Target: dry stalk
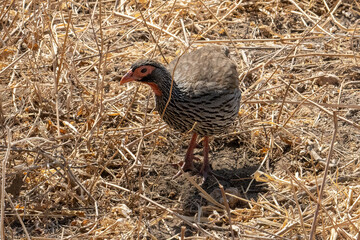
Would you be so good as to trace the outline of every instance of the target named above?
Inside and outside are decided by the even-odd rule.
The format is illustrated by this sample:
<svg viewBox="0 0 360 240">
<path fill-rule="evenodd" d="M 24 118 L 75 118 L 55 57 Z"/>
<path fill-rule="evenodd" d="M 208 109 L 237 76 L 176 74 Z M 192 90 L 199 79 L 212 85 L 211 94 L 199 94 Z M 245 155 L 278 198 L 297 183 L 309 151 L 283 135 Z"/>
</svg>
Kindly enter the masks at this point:
<svg viewBox="0 0 360 240">
<path fill-rule="evenodd" d="M 228 38 L 232 44 L 238 56 L 240 57 L 240 54 L 238 52 L 234 42 L 232 41 L 232 37 L 230 35 L 227 30 L 222 23 L 211 10 L 202 0 L 197 0 L 200 1 L 202 4 L 208 11 L 216 20 L 217 22 L 225 32 Z M 240 0 L 238 4 L 242 2 L 242 0 Z M 236 6 L 238 6 L 237 4 Z"/>
<path fill-rule="evenodd" d="M 225 209 L 225 206 L 219 203 L 209 194 L 198 184 L 195 182 L 193 178 L 188 175 L 188 173 L 185 173 L 181 167 L 180 169 L 182 173 L 190 183 L 198 189 L 201 193 L 202 197 L 203 197 L 208 201 L 221 209 Z"/>
<path fill-rule="evenodd" d="M 56 66 L 57 68 L 57 70 L 54 81 L 55 96 L 55 102 L 57 125 L 57 131 L 59 137 L 60 135 L 60 128 L 59 107 L 59 92 L 58 92 L 60 76 L 62 75 L 62 71 L 64 66 L 64 63 L 63 63 L 65 59 L 64 56 L 67 49 L 67 42 L 70 24 L 72 15 L 72 11 L 69 12 L 68 20 L 66 26 L 66 30 L 64 38 L 64 41 L 60 50 L 61 50 L 60 57 L 60 61 L 58 65 Z"/>
<path fill-rule="evenodd" d="M 355 109 L 359 109 L 360 111 L 360 105 L 348 104 L 340 104 L 322 103 L 318 103 L 318 105 L 322 107 L 335 108 Z M 283 102 L 279 100 L 250 100 L 252 101 L 247 101 L 246 104 L 269 104 L 267 105 L 274 104 L 280 104 Z M 302 101 L 294 101 L 288 100 L 284 101 L 284 103 L 294 105 L 313 105 L 313 104 L 309 102 L 305 102 L 307 101 L 306 99 Z"/>
<path fill-rule="evenodd" d="M 148 23 L 147 23 L 142 11 L 141 11 L 137 0 L 135 0 L 136 5 L 139 9 L 140 15 L 142 19 L 143 23 L 146 27 L 151 37 L 151 38 L 156 46 L 157 46 L 159 51 L 165 60 L 166 62 L 166 59 L 163 53 L 158 41 L 157 41 L 153 35 L 153 34 L 149 27 Z M 160 30 L 161 32 L 163 29 L 163 27 L 161 27 Z"/>
<path fill-rule="evenodd" d="M 235 39 L 229 40 L 225 39 L 217 40 L 195 40 L 194 43 L 195 44 L 199 43 L 200 44 L 222 43 L 228 43 L 232 41 L 232 42 L 237 43 L 259 43 L 268 42 L 272 43 L 277 42 L 284 43 L 296 41 L 301 40 L 310 40 L 322 38 L 327 38 L 323 36 L 308 36 L 306 37 L 302 37 L 284 38 L 280 38 L 282 39 L 277 38 L 261 39 Z M 306 44 L 302 42 L 301 44 Z"/>
<path fill-rule="evenodd" d="M 2 172 L 1 187 L 1 194 L 0 198 L 1 198 L 0 204 L 1 202 L 0 211 L 1 209 L 0 218 L 0 233 L 1 239 L 5 239 L 5 228 L 4 224 L 5 220 L 5 193 L 6 171 L 6 166 L 8 159 L 10 155 L 10 151 L 12 142 L 12 138 L 11 131 L 8 127 L 6 130 L 7 142 L 7 147 L 5 156 L 3 160 L 2 161 L 2 169 L 1 174 Z"/>
<path fill-rule="evenodd" d="M 31 238 L 23 221 L 20 215 L 19 214 L 17 209 L 8 193 L 5 191 L 3 192 L 1 192 L 5 194 L 7 199 L 9 202 L 11 206 L 11 207 L 15 213 L 16 216 L 21 225 L 23 230 L 25 234 L 27 239 L 30 240 Z M 0 224 L 3 225 L 3 222 Z M 3 239 L 7 239 L 5 238 L 0 238 Z"/>
<path fill-rule="evenodd" d="M 315 22 L 312 17 L 309 16 L 295 1 L 291 0 L 288 0 L 297 7 L 304 16 L 306 16 L 306 18 L 312 22 L 316 28 L 318 28 L 325 33 L 331 37 L 333 37 L 333 35 L 324 29 L 319 25 L 319 22 Z"/>
<path fill-rule="evenodd" d="M 219 187 L 221 191 L 222 196 L 224 203 L 224 204 L 227 214 L 229 222 L 229 226 L 231 233 L 232 239 L 234 240 L 235 238 L 232 222 L 231 217 L 231 213 L 227 198 L 226 199 L 226 195 L 223 187 L 219 182 Z"/>
<path fill-rule="evenodd" d="M 186 44 L 183 40 L 169 32 L 163 29 L 156 25 L 152 24 L 148 22 L 146 22 L 147 26 L 154 28 L 172 37 L 176 39 L 180 42 L 185 46 L 186 46 Z M 118 16 L 132 20 L 135 20 L 141 22 L 142 20 L 126 15 L 118 12 L 114 12 L 114 15 L 117 16 Z"/>
<path fill-rule="evenodd" d="M 334 110 L 333 115 L 334 127 L 332 139 L 330 144 L 330 148 L 328 154 L 324 171 L 324 175 L 322 181 L 322 182 L 318 196 L 317 204 L 312 225 L 310 234 L 309 238 L 310 240 L 314 239 L 316 231 L 317 224 L 319 211 L 320 209 L 320 204 L 322 200 L 322 196 L 326 185 L 326 179 L 328 172 L 330 162 L 333 152 L 333 150 L 336 139 L 338 127 L 337 116 L 336 112 Z"/>
<path fill-rule="evenodd" d="M 291 182 L 291 188 L 293 193 L 294 199 L 296 203 L 297 208 L 299 213 L 299 217 L 302 230 L 303 230 L 304 236 L 308 235 L 307 234 L 307 232 L 305 226 L 304 220 L 303 213 L 301 209 L 301 207 L 299 203 L 299 200 L 298 200 L 296 192 L 295 187 L 293 184 L 292 178 L 291 180 L 290 178 Z"/>
</svg>

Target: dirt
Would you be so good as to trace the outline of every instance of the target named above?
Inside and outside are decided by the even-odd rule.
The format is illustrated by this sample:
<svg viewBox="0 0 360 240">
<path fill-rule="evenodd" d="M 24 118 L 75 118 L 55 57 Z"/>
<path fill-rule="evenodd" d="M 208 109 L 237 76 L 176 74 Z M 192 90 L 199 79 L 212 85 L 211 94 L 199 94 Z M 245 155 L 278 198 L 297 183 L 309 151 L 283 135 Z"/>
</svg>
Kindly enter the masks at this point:
<svg viewBox="0 0 360 240">
<path fill-rule="evenodd" d="M 258 167 L 258 162 L 243 158 L 244 153 L 243 152 L 240 145 L 230 143 L 210 152 L 211 165 L 214 175 L 209 176 L 204 182 L 202 177 L 195 171 L 189 173 L 190 176 L 194 176 L 196 180 L 206 192 L 211 193 L 216 188 L 218 188 L 218 183 L 222 184 L 225 188 L 234 187 L 242 191 L 248 187 L 251 178 L 250 177 Z M 157 182 L 158 187 L 152 189 L 156 192 L 159 191 L 161 196 L 166 197 L 171 196 L 172 199 L 182 199 L 185 211 L 190 211 L 195 210 L 195 213 L 200 205 L 202 206 L 199 193 L 193 185 L 187 180 L 185 176 L 181 176 L 176 179 L 172 180 L 172 178 L 178 171 L 179 169 L 166 162 L 162 165 L 153 167 L 158 169 L 149 174 L 155 177 L 161 176 Z M 195 153 L 195 156 L 199 157 L 202 161 L 202 151 L 199 147 Z M 160 154 L 153 156 L 158 159 L 166 159 L 166 155 Z M 177 154 L 175 158 L 177 160 L 181 160 L 184 158 L 184 154 Z M 202 162 L 195 162 L 195 166 L 198 170 L 201 166 Z M 255 190 L 255 185 L 250 191 Z"/>
<path fill-rule="evenodd" d="M 264 193 L 266 190 L 266 185 L 252 181 L 252 175 L 259 167 L 259 159 L 244 146 L 244 140 L 237 136 L 236 138 L 231 136 L 221 139 L 217 138 L 212 140 L 210 144 L 210 163 L 214 175 L 209 176 L 206 180 L 195 171 L 187 172 L 188 177 L 181 175 L 175 179 L 172 179 L 180 169 L 172 164 L 183 160 L 186 150 L 188 138 L 181 140 L 181 144 L 175 147 L 173 144 L 165 145 L 155 150 L 149 159 L 145 163 L 147 170 L 144 170 L 140 177 L 133 177 L 129 179 L 138 181 L 127 182 L 127 187 L 143 185 L 146 196 L 151 196 L 151 199 L 183 215 L 192 218 L 200 213 L 201 217 L 206 217 L 212 214 L 214 205 L 201 196 L 200 191 L 187 179 L 190 177 L 205 191 L 213 197 L 217 201 L 221 201 L 222 198 L 219 189 L 219 183 L 223 186 L 225 191 L 230 190 L 230 193 L 242 198 L 256 200 L 259 193 Z M 171 230 L 171 234 L 163 223 L 152 225 L 150 229 L 154 235 L 161 239 L 173 236 L 180 232 L 180 228 L 181 220 L 174 218 L 166 219 L 166 224 Z M 200 141 L 195 150 L 195 156 L 201 160 L 194 162 L 195 168 L 200 169 L 202 162 L 202 145 Z M 234 200 L 230 203 L 232 209 L 237 208 L 247 208 L 248 204 L 242 200 Z M 187 235 L 192 236 L 194 229 L 187 227 Z M 179 136 L 175 142 L 183 137 L 178 133 L 174 134 Z"/>
</svg>

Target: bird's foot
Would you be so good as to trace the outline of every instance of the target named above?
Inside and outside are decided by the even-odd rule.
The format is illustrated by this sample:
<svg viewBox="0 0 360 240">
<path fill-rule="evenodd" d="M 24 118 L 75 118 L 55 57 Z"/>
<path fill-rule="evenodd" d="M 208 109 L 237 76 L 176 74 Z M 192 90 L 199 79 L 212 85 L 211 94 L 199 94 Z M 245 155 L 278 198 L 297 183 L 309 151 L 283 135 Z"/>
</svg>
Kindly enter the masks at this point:
<svg viewBox="0 0 360 240">
<path fill-rule="evenodd" d="M 180 161 L 176 163 L 171 163 L 170 165 L 175 168 L 178 169 L 179 167 L 183 169 L 184 172 L 188 171 L 192 171 L 196 169 L 191 161 L 191 163 L 186 163 L 186 161 Z"/>
<path fill-rule="evenodd" d="M 193 156 L 189 159 L 185 159 L 185 161 L 180 161 L 176 163 L 172 163 L 171 165 L 175 168 L 179 168 L 180 167 L 182 168 L 184 172 L 189 171 L 195 170 L 195 168 L 193 164 L 193 160 L 200 161 L 200 159 L 194 156 Z"/>
<path fill-rule="evenodd" d="M 197 160 L 199 161 L 200 159 L 194 156 L 192 156 L 191 159 L 185 159 L 185 161 L 181 161 L 177 163 L 171 165 L 177 168 L 179 167 L 183 170 L 179 170 L 174 176 L 173 179 L 174 179 L 180 176 L 183 172 L 192 171 L 196 170 L 196 169 L 193 164 L 193 160 Z"/>
</svg>

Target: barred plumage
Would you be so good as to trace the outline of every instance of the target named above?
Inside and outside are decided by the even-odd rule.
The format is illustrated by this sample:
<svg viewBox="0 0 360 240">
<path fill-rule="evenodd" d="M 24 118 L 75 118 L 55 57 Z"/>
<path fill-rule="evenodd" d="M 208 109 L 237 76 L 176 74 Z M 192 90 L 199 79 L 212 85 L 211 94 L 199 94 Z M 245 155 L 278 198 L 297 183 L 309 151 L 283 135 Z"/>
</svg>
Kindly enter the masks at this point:
<svg viewBox="0 0 360 240">
<path fill-rule="evenodd" d="M 207 136 L 221 133 L 230 125 L 234 122 L 238 113 L 241 93 L 238 89 L 234 89 L 218 93 L 210 92 L 202 95 L 196 98 L 192 98 L 187 96 L 172 94 L 171 99 L 164 113 L 163 113 L 169 96 L 156 96 L 156 108 L 160 115 L 163 115 L 163 120 L 171 127 L 182 132 L 186 132 L 192 129 L 195 132 L 202 136 Z"/>
<path fill-rule="evenodd" d="M 176 130 L 183 132 L 192 130 L 194 134 L 188 149 L 183 167 L 184 170 L 192 169 L 193 152 L 196 142 L 196 135 L 204 136 L 204 163 L 201 172 L 205 178 L 210 171 L 208 160 L 208 136 L 221 133 L 234 122 L 237 116 L 240 104 L 241 93 L 239 89 L 238 75 L 235 64 L 229 57 L 229 49 L 218 46 L 207 46 L 183 55 L 173 60 L 167 69 L 160 63 L 150 60 L 142 60 L 132 65 L 131 70 L 121 79 L 121 84 L 134 80 L 150 85 L 154 91 L 156 100 L 156 109 L 168 125 Z"/>
</svg>

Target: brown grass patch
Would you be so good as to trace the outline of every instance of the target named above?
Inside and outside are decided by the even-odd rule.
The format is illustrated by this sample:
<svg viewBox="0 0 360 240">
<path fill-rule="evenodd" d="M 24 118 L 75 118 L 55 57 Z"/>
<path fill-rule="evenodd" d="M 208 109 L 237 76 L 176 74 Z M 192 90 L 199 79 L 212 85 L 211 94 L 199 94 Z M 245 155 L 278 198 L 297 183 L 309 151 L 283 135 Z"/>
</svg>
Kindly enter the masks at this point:
<svg viewBox="0 0 360 240">
<path fill-rule="evenodd" d="M 360 39 L 360 4 L 356 1 L 203 1 L 45 1 L 4 0 L 0 5 L 0 114 L 1 196 L 1 238 L 54 239 L 186 239 L 222 239 L 226 238 L 259 239 L 359 239 L 360 161 Z M 226 134 L 214 137 L 211 159 L 214 169 L 228 178 L 220 184 L 214 180 L 199 186 L 196 177 L 185 175 L 175 180 L 168 180 L 177 171 L 166 164 L 183 158 L 187 138 L 169 129 L 153 111 L 152 93 L 147 87 L 134 84 L 119 86 L 119 79 L 135 60 L 150 57 L 166 63 L 182 52 L 207 44 L 223 44 L 229 47 L 241 73 L 242 104 L 238 124 Z M 230 200 L 228 204 L 221 200 L 225 195 Z"/>
</svg>

